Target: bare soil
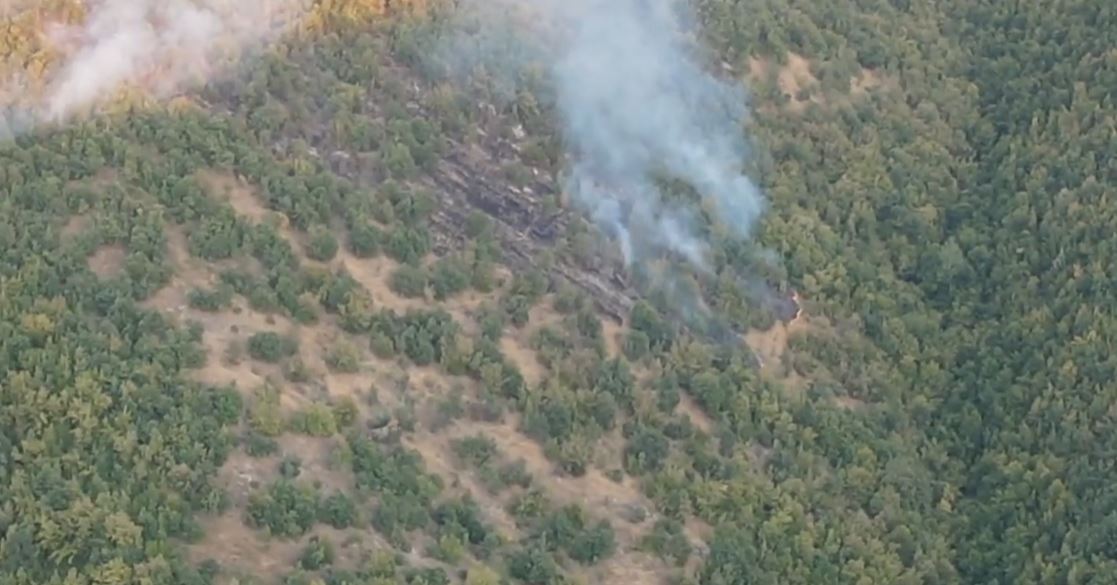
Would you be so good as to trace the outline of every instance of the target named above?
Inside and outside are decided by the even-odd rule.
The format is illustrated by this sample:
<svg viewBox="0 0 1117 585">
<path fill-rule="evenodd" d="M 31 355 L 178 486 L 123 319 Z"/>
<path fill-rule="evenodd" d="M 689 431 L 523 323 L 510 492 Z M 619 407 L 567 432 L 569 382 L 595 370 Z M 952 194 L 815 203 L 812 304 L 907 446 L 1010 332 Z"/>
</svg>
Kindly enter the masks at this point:
<svg viewBox="0 0 1117 585">
<path fill-rule="evenodd" d="M 127 252 L 123 246 L 114 244 L 100 247 L 88 258 L 88 266 L 99 278 L 106 279 L 112 278 L 120 274 L 124 268 Z"/>
</svg>

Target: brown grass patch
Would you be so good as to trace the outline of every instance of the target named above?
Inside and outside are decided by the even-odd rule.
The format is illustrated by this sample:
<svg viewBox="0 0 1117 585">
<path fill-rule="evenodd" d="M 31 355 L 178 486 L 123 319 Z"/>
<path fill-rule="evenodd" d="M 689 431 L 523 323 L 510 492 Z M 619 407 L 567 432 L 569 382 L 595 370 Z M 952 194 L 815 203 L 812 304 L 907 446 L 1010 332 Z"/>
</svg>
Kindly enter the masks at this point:
<svg viewBox="0 0 1117 585">
<path fill-rule="evenodd" d="M 84 215 L 73 215 L 62 228 L 60 234 L 63 239 L 67 239 L 75 237 L 85 231 L 91 223 L 90 218 Z"/>
<path fill-rule="evenodd" d="M 624 341 L 627 334 L 627 329 L 623 324 L 619 324 L 608 318 L 601 318 L 603 339 L 608 358 L 616 358 L 622 355 Z"/>
<path fill-rule="evenodd" d="M 526 345 L 521 339 L 521 335 L 510 336 L 506 334 L 500 340 L 500 350 L 516 367 L 524 377 L 528 384 L 534 386 L 539 384 L 545 378 L 546 370 L 539 362 L 535 351 Z"/>
<path fill-rule="evenodd" d="M 806 334 L 815 326 L 811 317 L 805 313 L 798 318 L 786 324 L 778 321 L 769 330 L 750 330 L 745 337 L 745 341 L 760 361 L 762 374 L 780 381 L 787 389 L 798 392 L 805 389 L 808 381 L 788 366 L 785 359 L 790 339 L 795 335 Z"/>
<path fill-rule="evenodd" d="M 777 77 L 777 82 L 780 89 L 789 99 L 788 106 L 792 111 L 802 111 L 812 101 L 819 101 L 817 95 L 805 100 L 798 99 L 800 91 L 818 85 L 818 79 L 812 74 L 809 61 L 805 58 L 790 51 L 787 55 L 787 63 L 780 70 Z"/>
<path fill-rule="evenodd" d="M 376 306 L 388 308 L 398 312 L 404 312 L 414 309 L 423 309 L 430 304 L 424 299 L 410 299 L 402 297 L 393 292 L 389 285 L 391 275 L 400 264 L 389 258 L 382 256 L 366 259 L 359 258 L 344 250 L 339 250 L 335 264 L 338 268 L 343 268 L 370 293 Z"/>
<path fill-rule="evenodd" d="M 476 470 L 458 468 L 451 447 L 451 440 L 466 434 L 454 435 L 443 433 L 436 434 L 424 431 L 419 431 L 408 436 L 405 441 L 406 445 L 420 454 L 428 471 L 442 477 L 450 487 L 450 491 L 460 491 L 470 494 L 484 514 L 487 521 L 493 525 L 503 537 L 511 541 L 518 540 L 520 532 L 514 520 L 505 509 L 505 502 L 500 498 L 489 493 L 479 481 Z"/>
<path fill-rule="evenodd" d="M 280 215 L 266 207 L 258 196 L 255 188 L 238 177 L 228 173 L 212 171 L 199 171 L 196 175 L 199 181 L 214 197 L 228 202 L 238 214 L 246 217 L 256 222 L 261 222 L 273 214 Z"/>
<path fill-rule="evenodd" d="M 234 510 L 220 516 L 201 518 L 199 522 L 205 537 L 201 542 L 186 547 L 187 558 L 196 564 L 211 558 L 231 572 L 244 572 L 267 582 L 277 582 L 280 577 L 293 569 L 304 545 L 301 540 L 280 540 L 266 538 L 260 533 L 244 524 L 241 510 Z"/>
<path fill-rule="evenodd" d="M 692 397 L 684 393 L 681 393 L 679 403 L 676 408 L 676 413 L 687 417 L 699 429 L 705 433 L 709 434 L 713 432 L 715 427 L 713 420 L 708 415 L 697 403 Z"/>
<path fill-rule="evenodd" d="M 122 245 L 114 244 L 99 247 L 94 253 L 90 255 L 87 261 L 90 269 L 100 278 L 105 279 L 112 278 L 119 275 L 123 270 L 127 255 L 127 251 Z"/>
<path fill-rule="evenodd" d="M 862 96 L 866 94 L 870 91 L 883 85 L 883 80 L 875 70 L 869 69 L 863 69 L 859 75 L 850 78 L 850 93 L 854 96 Z"/>
</svg>

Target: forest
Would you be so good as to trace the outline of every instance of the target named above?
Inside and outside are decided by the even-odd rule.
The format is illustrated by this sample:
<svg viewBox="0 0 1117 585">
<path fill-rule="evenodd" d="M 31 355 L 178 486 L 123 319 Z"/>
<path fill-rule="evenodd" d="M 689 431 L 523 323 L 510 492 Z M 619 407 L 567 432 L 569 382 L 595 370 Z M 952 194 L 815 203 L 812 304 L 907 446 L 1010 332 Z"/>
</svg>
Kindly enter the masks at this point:
<svg viewBox="0 0 1117 585">
<path fill-rule="evenodd" d="M 547 81 L 526 73 L 511 86 L 481 65 L 464 71 L 431 55 L 472 2 L 317 0 L 291 29 L 226 73 L 165 98 L 127 87 L 94 113 L 0 136 L 0 581 L 17 585 L 374 585 L 646 583 L 689 585 L 1117 584 L 1117 26 L 1117 4 L 1101 0 L 1046 2 L 862 0 L 692 0 L 706 68 L 748 89 L 749 171 L 769 203 L 752 242 L 734 241 L 717 213 L 696 214 L 714 247 L 709 271 L 687 271 L 667 256 L 649 265 L 683 274 L 668 287 L 653 271 L 625 266 L 618 245 L 583 215 L 563 190 L 566 140 Z M 10 122 L 57 57 L 38 34 L 50 23 L 79 22 L 90 8 L 77 0 L 50 0 L 0 8 L 0 79 L 25 78 L 26 93 L 0 92 L 0 121 Z M 795 291 L 798 312 L 788 316 L 774 301 Z M 710 315 L 688 318 L 685 298 L 698 298 Z M 696 195 L 677 185 L 664 191 L 682 202 Z M 740 286 L 763 280 L 767 296 Z"/>
</svg>

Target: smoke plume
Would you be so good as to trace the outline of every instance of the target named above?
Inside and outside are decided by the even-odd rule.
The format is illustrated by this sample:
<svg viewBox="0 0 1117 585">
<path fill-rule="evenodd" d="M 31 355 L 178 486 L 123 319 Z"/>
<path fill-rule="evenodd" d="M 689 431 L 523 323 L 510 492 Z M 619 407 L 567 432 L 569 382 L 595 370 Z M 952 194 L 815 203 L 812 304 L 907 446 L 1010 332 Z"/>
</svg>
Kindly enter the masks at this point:
<svg viewBox="0 0 1117 585">
<path fill-rule="evenodd" d="M 157 98 L 168 97 L 205 82 L 214 74 L 232 64 L 246 51 L 267 42 L 286 30 L 309 5 L 309 0 L 94 0 L 85 7 L 85 19 L 78 25 L 57 24 L 46 27 L 43 40 L 60 58 L 47 73 L 45 85 L 39 90 L 33 103 L 23 105 L 19 115 L 26 121 L 11 126 L 19 128 L 26 127 L 28 117 L 39 123 L 64 121 L 74 115 L 100 106 L 127 87 Z"/>
<path fill-rule="evenodd" d="M 697 269 L 705 272 L 710 243 L 697 219 L 699 204 L 671 194 L 661 186 L 664 178 L 685 184 L 702 198 L 702 203 L 736 238 L 747 239 L 766 206 L 760 192 L 742 170 L 748 152 L 743 129 L 748 113 L 743 86 L 718 79 L 705 71 L 688 35 L 695 23 L 684 1 L 668 0 L 465 0 L 465 12 L 481 23 L 526 7 L 529 15 L 517 23 L 515 17 L 505 17 L 505 24 L 546 22 L 547 31 L 533 31 L 534 45 L 511 56 L 497 51 L 524 32 L 477 34 L 476 30 L 456 38 L 447 52 L 457 63 L 471 58 L 491 73 L 542 64 L 548 77 L 571 160 L 566 188 L 575 203 L 605 232 L 616 239 L 630 265 L 666 253 L 680 257 Z"/>
</svg>

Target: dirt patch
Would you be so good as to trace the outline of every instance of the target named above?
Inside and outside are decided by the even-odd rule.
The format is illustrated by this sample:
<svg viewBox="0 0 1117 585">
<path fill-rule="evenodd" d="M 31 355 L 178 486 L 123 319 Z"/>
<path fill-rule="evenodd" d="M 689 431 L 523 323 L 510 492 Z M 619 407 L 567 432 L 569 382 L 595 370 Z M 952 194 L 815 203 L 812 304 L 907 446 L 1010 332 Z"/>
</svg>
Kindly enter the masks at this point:
<svg viewBox="0 0 1117 585">
<path fill-rule="evenodd" d="M 685 394 L 681 394 L 679 403 L 676 408 L 676 413 L 687 417 L 697 428 L 705 433 L 709 434 L 713 432 L 715 428 L 714 422 L 702 409 L 693 398 Z"/>
<path fill-rule="evenodd" d="M 235 583 L 240 576 L 251 578 L 251 582 L 278 583 L 281 577 L 295 569 L 302 552 L 313 538 L 322 538 L 334 543 L 336 554 L 334 566 L 345 569 L 354 569 L 374 551 L 390 549 L 390 545 L 371 530 L 350 529 L 340 530 L 324 525 L 318 525 L 305 535 L 292 539 L 270 538 L 264 533 L 248 526 L 244 523 L 242 510 L 233 510 L 225 514 L 200 518 L 200 524 L 205 537 L 201 542 L 186 547 L 187 558 L 195 565 L 209 559 L 217 561 L 223 569 L 218 581 L 219 585 Z"/>
<path fill-rule="evenodd" d="M 544 378 L 546 371 L 539 362 L 535 351 L 524 345 L 522 341 L 515 337 L 506 334 L 501 338 L 500 347 L 502 353 L 515 365 L 529 385 L 538 385 Z"/>
<path fill-rule="evenodd" d="M 857 412 L 863 410 L 866 405 L 865 401 L 851 396 L 846 395 L 844 396 L 838 396 L 834 398 L 835 405 L 844 410 Z"/>
<path fill-rule="evenodd" d="M 602 318 L 602 330 L 605 347 L 608 357 L 615 358 L 621 356 L 623 344 L 627 332 L 624 326 L 608 318 Z"/>
<path fill-rule="evenodd" d="M 859 75 L 850 78 L 850 93 L 854 96 L 863 96 L 871 90 L 882 86 L 883 80 L 875 70 L 869 69 L 863 69 Z"/>
<path fill-rule="evenodd" d="M 800 99 L 800 92 L 818 85 L 818 79 L 812 74 L 809 61 L 800 55 L 790 52 L 787 55 L 787 62 L 779 71 L 777 77 L 778 88 L 789 98 L 788 107 L 794 111 L 801 111 L 812 101 L 818 101 L 818 96 L 812 96 L 806 99 Z"/>
<path fill-rule="evenodd" d="M 767 59 L 751 56 L 747 59 L 748 69 L 748 76 L 754 80 L 762 80 L 768 75 L 769 67 L 769 62 Z"/>
<path fill-rule="evenodd" d="M 121 245 L 113 244 L 100 247 L 94 253 L 90 255 L 87 261 L 89 267 L 99 278 L 106 279 L 112 278 L 118 276 L 123 270 L 127 255 L 127 250 Z"/>
<path fill-rule="evenodd" d="M 335 491 L 352 491 L 355 485 L 355 480 L 351 470 L 340 468 L 332 462 L 334 451 L 339 445 L 335 440 L 327 438 L 319 438 L 301 435 L 286 434 L 278 438 L 280 453 L 284 456 L 292 455 L 298 457 L 302 463 L 300 477 L 319 485 L 326 494 Z"/>
<path fill-rule="evenodd" d="M 405 439 L 405 444 L 420 454 L 428 471 L 443 477 L 451 492 L 455 490 L 470 494 L 484 514 L 487 521 L 505 538 L 511 541 L 519 540 L 520 532 L 514 520 L 505 509 L 505 503 L 502 499 L 491 494 L 482 485 L 477 476 L 477 470 L 459 469 L 455 464 L 455 457 L 450 447 L 452 437 L 442 433 L 437 434 L 421 431 L 410 435 Z"/>
<path fill-rule="evenodd" d="M 746 344 L 750 347 L 760 362 L 762 375 L 766 375 L 781 382 L 788 390 L 801 391 L 807 387 L 808 381 L 788 366 L 785 356 L 788 350 L 789 341 L 793 336 L 806 333 L 814 327 L 812 318 L 804 313 L 795 319 L 787 323 L 777 321 L 770 329 L 764 331 L 754 330 L 747 333 L 745 337 Z"/>
<path fill-rule="evenodd" d="M 670 574 L 665 568 L 663 562 L 649 554 L 637 551 L 619 551 L 615 556 L 593 567 L 576 567 L 571 571 L 578 583 L 613 583 L 627 585 L 660 585 L 670 582 Z"/>
<path fill-rule="evenodd" d="M 200 183 L 217 199 L 227 201 L 238 214 L 246 217 L 256 222 L 260 222 L 276 213 L 266 207 L 258 196 L 255 188 L 232 174 L 214 171 L 200 171 L 196 175 Z"/>
<path fill-rule="evenodd" d="M 266 582 L 278 582 L 279 578 L 293 569 L 304 545 L 301 540 L 281 540 L 265 538 L 262 534 L 244 524 L 242 511 L 235 510 L 220 516 L 199 519 L 202 533 L 206 535 L 204 540 L 186 548 L 187 558 L 196 564 L 211 558 L 231 572 L 245 572 Z"/>
<path fill-rule="evenodd" d="M 343 268 L 370 293 L 376 306 L 388 308 L 398 312 L 427 308 L 430 304 L 424 299 L 410 299 L 399 296 L 391 290 L 389 284 L 391 276 L 399 264 L 390 258 L 380 257 L 365 259 L 360 258 L 340 249 L 335 264 L 338 268 Z"/>
<path fill-rule="evenodd" d="M 91 222 L 90 217 L 83 215 L 73 215 L 62 228 L 60 234 L 63 239 L 70 239 L 84 232 L 90 226 Z"/>
</svg>

